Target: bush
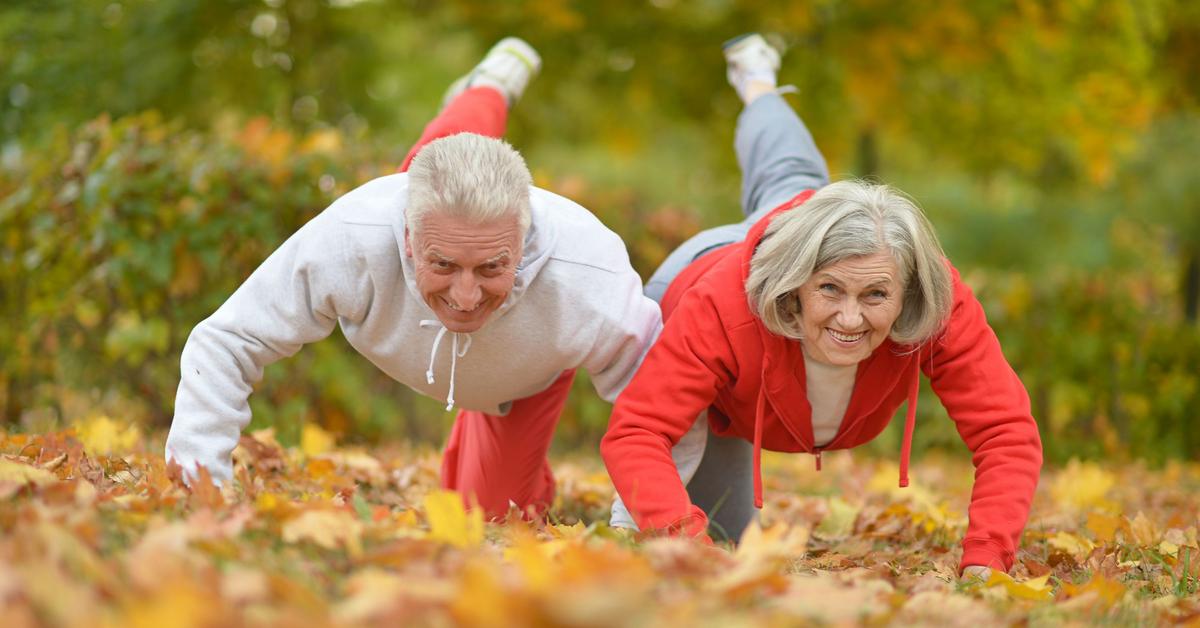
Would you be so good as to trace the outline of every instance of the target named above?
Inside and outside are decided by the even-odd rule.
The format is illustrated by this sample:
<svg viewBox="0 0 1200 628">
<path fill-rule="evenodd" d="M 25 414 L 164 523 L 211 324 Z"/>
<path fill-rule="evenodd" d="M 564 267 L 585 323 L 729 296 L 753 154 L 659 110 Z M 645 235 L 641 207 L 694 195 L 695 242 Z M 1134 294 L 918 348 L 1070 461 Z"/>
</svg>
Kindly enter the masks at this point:
<svg viewBox="0 0 1200 628">
<path fill-rule="evenodd" d="M 213 133 L 188 132 L 149 113 L 114 121 L 101 117 L 71 135 L 62 132 L 36 153 L 9 156 L 0 175 L 0 222 L 5 245 L 0 263 L 0 288 L 7 325 L 0 329 L 0 348 L 6 421 L 17 421 L 29 408 L 50 408 L 60 416 L 73 391 L 115 391 L 118 398 L 137 400 L 137 411 L 161 426 L 169 422 L 182 345 L 193 326 L 211 313 L 278 244 L 335 198 L 361 182 L 386 172 L 384 158 L 367 150 L 343 147 L 338 133 L 324 130 L 301 138 L 271 127 L 262 119 Z M 405 391 L 335 340 L 282 367 L 270 369 L 253 402 L 256 424 L 273 424 L 298 415 L 319 418 L 336 427 L 376 434 L 406 415 Z"/>
<path fill-rule="evenodd" d="M 178 377 L 179 354 L 191 328 L 217 308 L 266 256 L 308 219 L 355 185 L 390 171 L 399 156 L 366 144 L 346 142 L 336 130 L 298 136 L 257 119 L 245 124 L 222 123 L 212 132 L 191 131 L 149 113 L 113 121 L 100 117 L 71 134 L 61 131 L 35 152 L 6 151 L 0 166 L 0 304 L 6 325 L 0 327 L 0 394 L 7 423 L 63 420 L 94 411 L 119 412 L 161 427 L 168 424 Z M 996 233 L 1020 234 L 1029 220 L 1050 220 L 993 207 L 973 207 L 956 216 L 945 209 L 979 197 L 970 188 L 941 175 L 925 178 L 917 198 L 933 199 L 930 212 L 948 238 L 955 261 L 979 296 L 1009 358 L 1029 389 L 1050 457 L 1129 455 L 1160 459 L 1200 454 L 1193 409 L 1200 406 L 1200 330 L 1181 318 L 1168 254 L 1148 255 L 1145 243 L 1163 238 L 1153 225 L 1116 220 L 1096 206 L 1073 212 L 1088 224 L 1071 224 L 1038 237 L 1014 241 L 1024 254 L 974 246 Z M 413 394 L 358 355 L 336 334 L 269 368 L 251 400 L 255 427 L 275 426 L 284 441 L 295 441 L 302 421 L 316 421 L 335 433 L 371 441 L 390 436 L 439 442 L 450 424 L 439 403 Z M 714 179 L 703 188 L 704 212 L 637 178 L 630 182 L 584 158 L 581 163 L 548 159 L 575 169 L 538 173 L 539 185 L 564 193 L 596 211 L 627 240 L 636 267 L 647 275 L 673 246 L 737 202 L 726 181 Z M 560 426 L 558 447 L 596 447 L 610 411 L 580 375 Z M 928 390 L 920 406 L 916 448 L 962 445 Z M 892 456 L 900 431 L 894 427 L 873 448 Z M 1102 251 L 1090 253 L 1060 241 L 1063 233 Z"/>
</svg>

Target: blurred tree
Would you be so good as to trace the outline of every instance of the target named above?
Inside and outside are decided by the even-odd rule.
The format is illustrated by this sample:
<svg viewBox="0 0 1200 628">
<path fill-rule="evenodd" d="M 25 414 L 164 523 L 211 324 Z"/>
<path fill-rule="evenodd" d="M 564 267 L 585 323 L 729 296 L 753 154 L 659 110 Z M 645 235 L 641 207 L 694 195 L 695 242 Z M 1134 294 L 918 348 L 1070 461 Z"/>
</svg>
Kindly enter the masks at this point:
<svg viewBox="0 0 1200 628">
<path fill-rule="evenodd" d="M 1174 454 L 1200 451 L 1200 434 L 1180 435 L 1200 400 L 1193 356 L 1200 296 L 1200 195 L 1193 172 L 1200 143 L 1200 3 L 1184 0 L 995 0 L 961 3 L 813 0 L 781 4 L 740 0 L 486 1 L 466 0 L 8 0 L 0 11 L 0 310 L 11 325 L 0 329 L 0 394 L 10 421 L 56 395 L 46 387 L 116 390 L 143 398 L 162 419 L 169 412 L 179 348 L 189 330 L 292 230 L 343 190 L 394 166 L 439 104 L 443 89 L 499 37 L 519 33 L 544 53 L 544 71 L 511 116 L 509 139 L 526 155 L 538 184 L 582 202 L 622 235 L 637 269 L 648 274 L 673 247 L 698 229 L 737 218 L 738 171 L 730 146 L 740 105 L 726 84 L 719 42 L 745 31 L 765 30 L 790 49 L 779 79 L 801 90 L 792 102 L 813 131 L 836 176 L 873 175 L 913 194 L 932 216 L 953 259 L 975 285 L 1059 452 L 1101 453 L 1123 438 L 1148 449 L 1155 438 L 1179 437 Z M 255 421 L 289 423 L 308 413 L 371 435 L 398 429 L 433 439 L 436 413 L 366 370 L 334 340 L 268 372 L 255 406 Z M 576 394 L 563 433 L 591 443 L 608 413 L 596 399 Z"/>
</svg>

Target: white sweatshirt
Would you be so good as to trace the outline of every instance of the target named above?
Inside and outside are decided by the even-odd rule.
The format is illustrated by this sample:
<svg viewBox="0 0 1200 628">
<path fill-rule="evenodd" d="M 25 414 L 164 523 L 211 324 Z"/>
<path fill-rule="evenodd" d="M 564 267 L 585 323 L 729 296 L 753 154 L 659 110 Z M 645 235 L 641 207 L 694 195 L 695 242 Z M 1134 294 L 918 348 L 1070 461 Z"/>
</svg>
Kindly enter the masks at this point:
<svg viewBox="0 0 1200 628">
<path fill-rule="evenodd" d="M 397 174 L 375 179 L 344 195 L 294 234 L 260 266 L 214 314 L 196 326 L 183 349 L 174 418 L 166 445 L 166 459 L 176 461 L 190 474 L 202 464 L 218 482 L 232 479 L 231 453 L 251 416 L 248 397 L 267 365 L 297 352 L 302 345 L 326 338 L 337 324 L 352 347 L 391 377 L 428 396 L 447 400 L 453 383 L 453 403 L 466 409 L 506 415 L 513 401 L 543 391 L 566 369 L 581 367 L 589 372 L 600 396 L 611 402 L 624 387 L 661 329 L 660 307 L 642 294 L 641 280 L 630 264 L 623 242 L 586 209 L 553 193 L 531 187 L 532 220 L 511 294 L 480 331 L 467 335 L 447 332 L 416 290 L 412 260 L 404 254 L 404 209 L 407 198 L 407 174 Z"/>
</svg>

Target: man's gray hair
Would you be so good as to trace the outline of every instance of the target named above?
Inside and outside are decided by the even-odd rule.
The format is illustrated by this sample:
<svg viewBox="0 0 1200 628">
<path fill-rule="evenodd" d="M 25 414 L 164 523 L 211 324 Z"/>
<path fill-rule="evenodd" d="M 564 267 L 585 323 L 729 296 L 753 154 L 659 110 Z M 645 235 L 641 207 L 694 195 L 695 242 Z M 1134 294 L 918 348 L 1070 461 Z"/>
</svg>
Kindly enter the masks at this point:
<svg viewBox="0 0 1200 628">
<path fill-rule="evenodd" d="M 489 222 L 507 216 L 517 216 L 522 238 L 527 231 L 531 220 L 529 195 L 532 178 L 523 158 L 512 146 L 502 140 L 471 133 L 462 133 L 433 140 L 420 150 L 409 166 L 409 193 L 405 214 L 406 224 L 413 233 L 419 231 L 423 217 L 430 212 L 466 219 L 476 224 Z"/>
<path fill-rule="evenodd" d="M 883 252 L 891 253 L 899 269 L 904 291 L 901 313 L 892 328 L 890 338 L 900 344 L 918 344 L 932 337 L 948 320 L 952 303 L 952 282 L 943 251 L 929 222 L 915 202 L 894 187 L 855 180 L 846 180 L 826 186 L 797 208 L 784 212 L 773 219 L 751 261 L 746 290 L 751 306 L 772 333 L 801 340 L 800 303 L 795 291 L 818 270 L 844 259 Z"/>
</svg>

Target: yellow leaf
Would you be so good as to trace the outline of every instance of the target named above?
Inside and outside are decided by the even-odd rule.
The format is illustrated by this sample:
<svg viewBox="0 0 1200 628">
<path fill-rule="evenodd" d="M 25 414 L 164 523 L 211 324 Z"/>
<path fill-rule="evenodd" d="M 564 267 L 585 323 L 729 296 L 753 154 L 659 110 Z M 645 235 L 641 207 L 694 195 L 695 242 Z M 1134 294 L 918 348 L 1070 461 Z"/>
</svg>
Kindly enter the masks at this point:
<svg viewBox="0 0 1200 628">
<path fill-rule="evenodd" d="M 1063 583 L 1063 594 L 1069 598 L 1079 597 L 1085 594 L 1091 593 L 1110 606 L 1120 601 L 1125 593 L 1125 586 L 1118 582 L 1106 578 L 1102 575 L 1095 575 L 1090 581 L 1082 585 L 1074 585 L 1070 583 Z"/>
<path fill-rule="evenodd" d="M 1055 479 L 1051 489 L 1051 493 L 1056 503 L 1079 509 L 1099 506 L 1108 504 L 1106 498 L 1109 491 L 1116 483 L 1116 477 L 1111 473 L 1092 463 L 1081 463 L 1076 460 L 1071 460 L 1066 467 Z"/>
<path fill-rule="evenodd" d="M 418 521 L 416 513 L 414 510 L 405 510 L 394 514 L 394 519 L 395 523 L 398 527 L 405 528 L 411 528 L 416 527 Z"/>
<path fill-rule="evenodd" d="M 559 524 L 551 524 L 546 527 L 546 531 L 558 538 L 566 539 L 579 538 L 586 535 L 588 528 L 581 521 L 571 525 Z"/>
<path fill-rule="evenodd" d="M 255 440 L 269 447 L 277 449 L 282 449 L 275 436 L 275 429 L 272 427 L 251 431 L 249 435 Z"/>
<path fill-rule="evenodd" d="M 518 566 L 530 591 L 539 592 L 549 591 L 556 584 L 554 559 L 568 541 L 557 539 L 542 543 L 527 534 L 522 534 L 517 540 L 514 546 L 505 550 L 504 555 L 505 560 Z"/>
<path fill-rule="evenodd" d="M 848 536 L 853 530 L 860 508 L 845 501 L 838 497 L 832 497 L 828 499 L 829 512 L 821 521 L 813 534 L 822 538 L 842 538 Z"/>
<path fill-rule="evenodd" d="M 104 455 L 108 456 L 118 453 L 129 452 L 141 438 L 140 431 L 136 425 L 124 425 L 106 416 L 99 415 L 77 423 L 75 427 L 78 438 L 88 452 L 97 455 Z"/>
<path fill-rule="evenodd" d="M 979 626 L 1000 625 L 999 620 L 983 601 L 941 590 L 934 589 L 916 592 L 905 600 L 897 616 L 889 620 L 890 624 L 900 626 L 911 625 L 942 626 Z M 845 623 L 849 625 L 867 623 L 856 617 L 851 617 Z M 817 605 L 827 606 L 827 596 L 814 601 Z M 906 596 L 898 596 L 898 601 Z"/>
<path fill-rule="evenodd" d="M 784 586 L 785 565 L 805 552 L 809 536 L 809 529 L 802 527 L 792 527 L 781 521 L 763 530 L 756 520 L 745 530 L 735 553 L 736 561 L 733 568 L 722 572 L 720 576 L 709 581 L 708 588 L 732 599 L 753 595 L 755 590 Z"/>
<path fill-rule="evenodd" d="M 336 443 L 335 437 L 318 425 L 311 423 L 306 423 L 302 426 L 300 447 L 304 454 L 311 457 L 321 455 L 333 449 Z"/>
<path fill-rule="evenodd" d="M 38 486 L 57 481 L 57 476 L 46 470 L 6 458 L 0 458 L 0 483 L 9 483 L 22 485 L 28 483 Z"/>
<path fill-rule="evenodd" d="M 387 473 L 379 460 L 369 454 L 359 451 L 332 451 L 323 456 L 335 464 L 354 479 L 359 480 L 366 480 L 375 486 L 381 486 L 387 482 Z"/>
<path fill-rule="evenodd" d="M 1134 543 L 1140 546 L 1147 547 L 1153 546 L 1159 538 L 1160 534 L 1155 524 L 1145 516 L 1143 512 L 1139 511 L 1133 521 L 1130 522 L 1129 528 L 1131 539 Z"/>
<path fill-rule="evenodd" d="M 1165 540 L 1159 544 L 1158 549 L 1161 554 L 1176 557 L 1180 546 Z"/>
<path fill-rule="evenodd" d="M 403 602 L 401 595 L 404 591 L 405 579 L 395 574 L 372 568 L 356 573 L 346 581 L 344 598 L 333 610 L 337 623 L 347 624 L 370 623 L 386 623 L 387 613 Z"/>
<path fill-rule="evenodd" d="M 282 530 L 282 535 L 285 542 L 293 543 L 301 541 L 308 541 L 324 548 L 332 550 L 344 546 L 351 556 L 360 556 L 362 551 L 361 540 L 363 525 L 358 518 L 343 510 L 309 510 L 285 523 Z"/>
<path fill-rule="evenodd" d="M 196 628 L 223 623 L 219 619 L 221 606 L 213 603 L 212 592 L 198 588 L 196 582 L 185 580 L 164 583 L 165 587 L 151 596 L 130 596 L 125 612 L 118 625 L 128 626 L 132 628 Z"/>
<path fill-rule="evenodd" d="M 1048 540 L 1049 545 L 1071 555 L 1076 558 L 1082 558 L 1088 555 L 1096 547 L 1089 540 L 1073 535 L 1069 533 L 1060 531 Z"/>
<path fill-rule="evenodd" d="M 1096 537 L 1097 541 L 1104 543 L 1111 543 L 1115 541 L 1115 536 L 1117 531 L 1125 527 L 1125 523 L 1123 519 L 1119 517 L 1110 516 L 1095 512 L 1093 512 L 1088 515 L 1086 526 Z"/>
<path fill-rule="evenodd" d="M 423 502 L 430 528 L 430 538 L 463 548 L 479 545 L 483 540 L 484 533 L 483 512 L 477 508 L 467 511 L 464 507 L 461 496 L 457 492 L 439 490 L 430 493 L 425 497 Z"/>
<path fill-rule="evenodd" d="M 1052 586 L 1048 584 L 1049 574 L 1021 582 L 1017 582 L 1007 574 L 993 569 L 986 584 L 987 587 L 1001 587 L 1012 597 L 1037 601 L 1046 601 L 1053 598 Z"/>
<path fill-rule="evenodd" d="M 511 594 L 504 589 L 494 564 L 490 561 L 472 560 L 462 568 L 460 579 L 459 590 L 470 594 L 458 595 L 450 607 L 453 614 L 460 624 L 478 626 L 508 626 L 514 623 L 514 619 L 508 608 Z"/>
<path fill-rule="evenodd" d="M 781 521 L 763 530 L 756 520 L 747 527 L 739 543 L 735 555 L 740 560 L 754 560 L 766 557 L 792 557 L 802 555 L 806 550 L 809 537 L 809 530 L 801 526 L 791 526 Z"/>
</svg>

